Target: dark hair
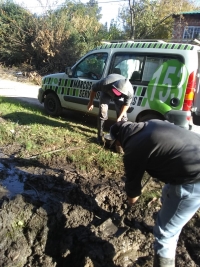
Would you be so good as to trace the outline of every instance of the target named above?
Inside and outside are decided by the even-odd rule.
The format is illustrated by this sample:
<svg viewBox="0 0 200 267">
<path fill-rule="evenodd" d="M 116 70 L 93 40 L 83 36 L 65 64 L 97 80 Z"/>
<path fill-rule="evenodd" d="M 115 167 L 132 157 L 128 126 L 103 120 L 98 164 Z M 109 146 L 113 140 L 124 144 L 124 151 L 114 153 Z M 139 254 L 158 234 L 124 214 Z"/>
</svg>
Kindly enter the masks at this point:
<svg viewBox="0 0 200 267">
<path fill-rule="evenodd" d="M 119 132 L 120 128 L 121 127 L 124 122 L 125 124 L 125 121 L 120 121 L 111 126 L 110 131 L 110 135 L 113 140 L 117 139 L 118 137 Z"/>
</svg>

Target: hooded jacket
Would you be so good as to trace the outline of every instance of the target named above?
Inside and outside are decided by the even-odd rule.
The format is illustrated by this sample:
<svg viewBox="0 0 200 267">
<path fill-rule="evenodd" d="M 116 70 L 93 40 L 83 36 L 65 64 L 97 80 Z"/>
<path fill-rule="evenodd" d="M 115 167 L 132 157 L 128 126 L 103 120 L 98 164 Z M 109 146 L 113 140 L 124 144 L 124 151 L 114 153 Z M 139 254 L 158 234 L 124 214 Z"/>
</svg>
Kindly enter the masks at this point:
<svg viewBox="0 0 200 267">
<path fill-rule="evenodd" d="M 124 158 L 123 158 L 126 175 L 125 189 L 128 196 L 132 198 L 141 195 L 141 181 L 145 172 L 145 171 L 155 178 L 165 183 L 176 184 L 193 183 L 200 180 L 200 135 L 196 133 L 189 131 L 165 121 L 155 120 L 151 120 L 144 123 L 136 123 L 126 122 L 113 129 L 113 134 L 116 134 L 117 138 L 121 144 L 124 151 Z"/>
<path fill-rule="evenodd" d="M 95 92 L 99 91 L 103 92 L 107 94 L 113 99 L 118 98 L 112 91 L 112 89 L 113 87 L 118 89 L 122 94 L 119 98 L 123 97 L 124 99 L 124 105 L 130 106 L 131 103 L 133 98 L 133 88 L 129 80 L 127 79 L 123 76 L 119 74 L 110 74 L 105 78 L 98 81 L 97 83 L 93 84 L 92 89 Z"/>
</svg>

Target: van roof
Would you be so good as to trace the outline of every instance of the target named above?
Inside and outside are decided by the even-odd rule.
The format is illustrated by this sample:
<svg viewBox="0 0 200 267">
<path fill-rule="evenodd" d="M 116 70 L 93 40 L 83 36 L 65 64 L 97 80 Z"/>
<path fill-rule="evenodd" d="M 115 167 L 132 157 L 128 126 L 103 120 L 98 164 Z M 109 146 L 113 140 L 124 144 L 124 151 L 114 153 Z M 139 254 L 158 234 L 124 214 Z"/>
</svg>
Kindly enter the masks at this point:
<svg viewBox="0 0 200 267">
<path fill-rule="evenodd" d="M 160 49 L 187 50 L 200 50 L 200 47 L 196 45 L 180 43 L 174 43 L 156 42 L 136 42 L 132 41 L 134 42 L 128 42 L 110 43 L 105 43 L 100 46 L 97 47 L 93 50 L 103 49 L 107 49 L 116 48 L 120 49 L 141 48 Z"/>
</svg>

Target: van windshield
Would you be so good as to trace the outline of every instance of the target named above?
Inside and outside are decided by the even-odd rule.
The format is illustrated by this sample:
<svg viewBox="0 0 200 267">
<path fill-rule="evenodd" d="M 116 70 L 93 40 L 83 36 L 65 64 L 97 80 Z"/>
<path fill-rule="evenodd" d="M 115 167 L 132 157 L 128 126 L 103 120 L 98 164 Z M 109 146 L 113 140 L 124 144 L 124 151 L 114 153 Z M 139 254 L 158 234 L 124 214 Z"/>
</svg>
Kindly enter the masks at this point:
<svg viewBox="0 0 200 267">
<path fill-rule="evenodd" d="M 94 53 L 84 58 L 81 62 L 77 64 L 73 71 L 73 77 L 77 78 L 79 77 L 87 79 L 91 79 L 96 80 L 101 79 L 104 69 L 105 68 L 108 55 L 107 53 Z"/>
</svg>

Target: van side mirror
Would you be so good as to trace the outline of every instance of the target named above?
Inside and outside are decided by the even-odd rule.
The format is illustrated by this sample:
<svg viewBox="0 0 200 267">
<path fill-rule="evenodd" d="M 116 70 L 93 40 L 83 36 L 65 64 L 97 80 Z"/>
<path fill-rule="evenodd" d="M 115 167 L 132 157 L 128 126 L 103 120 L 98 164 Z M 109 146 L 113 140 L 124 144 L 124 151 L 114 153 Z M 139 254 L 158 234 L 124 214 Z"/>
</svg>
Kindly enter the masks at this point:
<svg viewBox="0 0 200 267">
<path fill-rule="evenodd" d="M 68 76 L 68 77 L 72 77 L 72 72 L 71 67 L 66 67 L 65 72 Z"/>
</svg>

